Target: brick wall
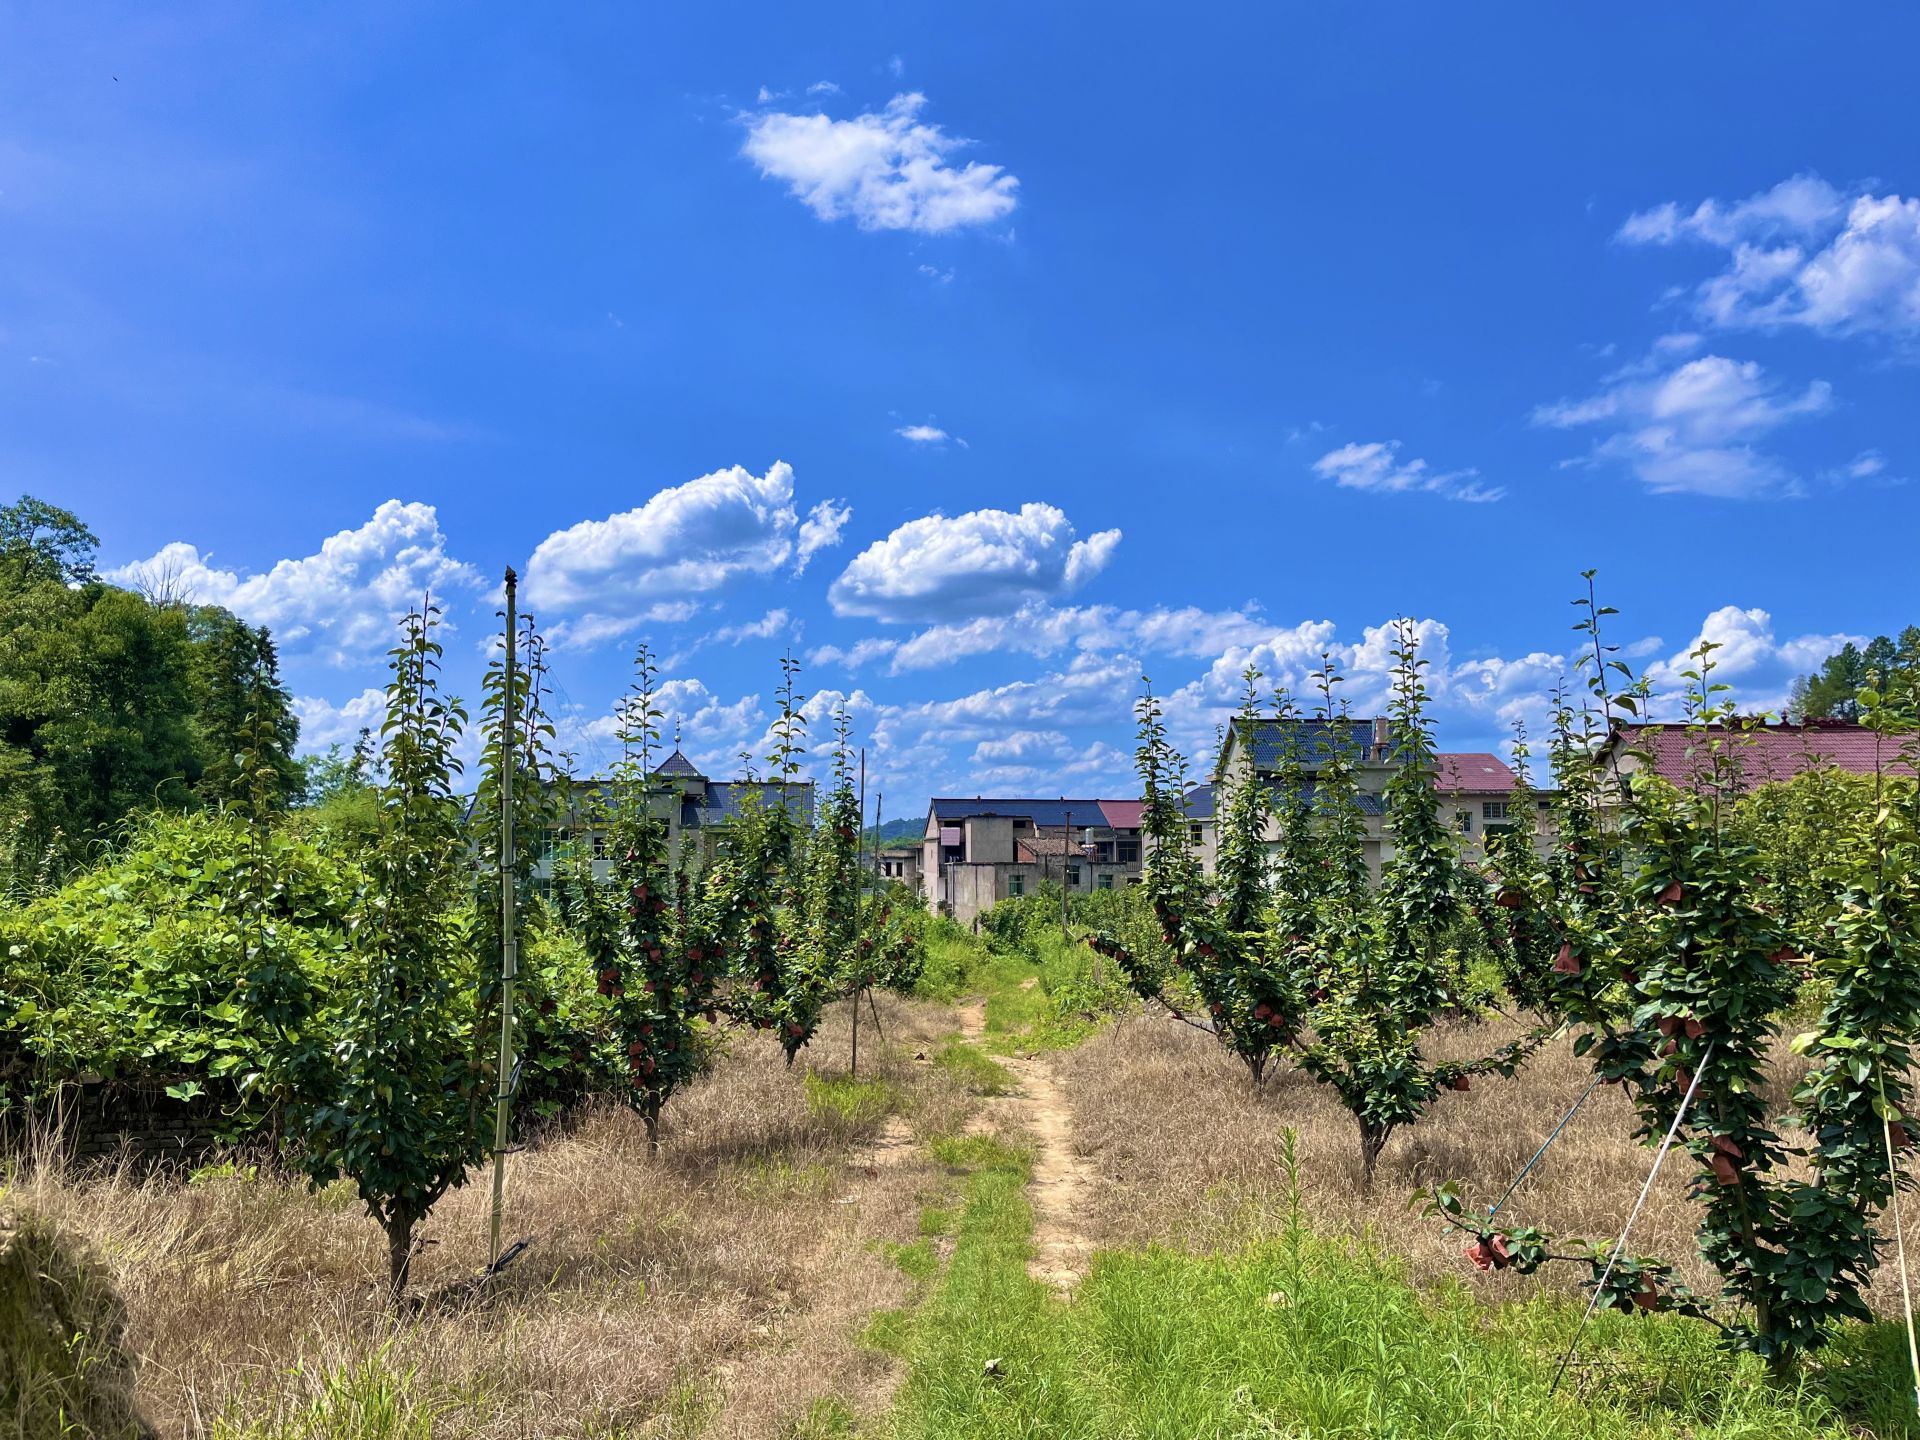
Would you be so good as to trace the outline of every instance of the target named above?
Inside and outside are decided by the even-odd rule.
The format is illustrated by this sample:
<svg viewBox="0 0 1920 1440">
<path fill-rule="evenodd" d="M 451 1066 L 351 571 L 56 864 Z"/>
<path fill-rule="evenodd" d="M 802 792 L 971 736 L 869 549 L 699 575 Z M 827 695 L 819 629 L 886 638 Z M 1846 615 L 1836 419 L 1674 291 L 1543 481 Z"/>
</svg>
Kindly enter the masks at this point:
<svg viewBox="0 0 1920 1440">
<path fill-rule="evenodd" d="M 81 1161 L 117 1160 L 123 1156 L 137 1169 L 148 1170 L 168 1163 L 197 1163 L 215 1146 L 222 1099 L 211 1094 L 184 1101 L 166 1094 L 164 1081 L 126 1083 L 97 1081 L 70 1083 L 28 1112 L 16 1106 L 0 1119 L 0 1149 L 17 1150 L 29 1143 L 30 1137 L 55 1132 L 69 1158 Z"/>
</svg>

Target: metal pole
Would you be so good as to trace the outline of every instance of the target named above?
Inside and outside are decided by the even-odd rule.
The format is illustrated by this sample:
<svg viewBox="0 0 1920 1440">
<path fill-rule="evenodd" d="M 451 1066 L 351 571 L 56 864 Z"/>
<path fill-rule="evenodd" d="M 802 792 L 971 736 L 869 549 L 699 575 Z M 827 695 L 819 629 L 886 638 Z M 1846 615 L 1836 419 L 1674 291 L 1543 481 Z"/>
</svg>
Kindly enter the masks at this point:
<svg viewBox="0 0 1920 1440">
<path fill-rule="evenodd" d="M 489 1263 L 490 1270 L 500 1259 L 505 1167 L 509 1139 L 513 1058 L 513 998 L 517 967 L 515 888 L 516 852 L 514 818 L 514 781 L 518 742 L 514 719 L 519 705 L 516 673 L 517 613 L 517 575 L 510 566 L 505 573 L 505 686 L 502 705 L 499 770 L 501 828 L 498 869 L 501 898 L 501 1028 L 497 1070 Z"/>
<path fill-rule="evenodd" d="M 859 943 L 864 937 L 865 908 L 864 901 L 864 865 L 866 814 L 864 803 L 866 771 L 864 746 L 859 751 L 859 829 L 856 834 L 855 913 L 856 922 L 855 941 L 855 958 L 856 970 L 852 1009 L 852 1035 L 850 1073 L 857 1076 L 859 1013 L 860 1003 L 865 987 L 864 962 Z"/>
</svg>

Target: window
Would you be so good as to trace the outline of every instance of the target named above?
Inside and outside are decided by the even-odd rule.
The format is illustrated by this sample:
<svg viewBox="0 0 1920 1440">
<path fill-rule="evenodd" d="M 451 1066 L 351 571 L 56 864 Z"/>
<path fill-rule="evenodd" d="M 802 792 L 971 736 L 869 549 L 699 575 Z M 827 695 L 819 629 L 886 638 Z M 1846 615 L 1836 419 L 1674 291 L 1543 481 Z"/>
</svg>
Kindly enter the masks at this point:
<svg viewBox="0 0 1920 1440">
<path fill-rule="evenodd" d="M 1012 898 L 1020 898 L 1024 893 L 1024 876 L 1016 873 L 1010 875 L 1008 879 L 1008 895 Z"/>
<path fill-rule="evenodd" d="M 1491 821 L 1505 821 L 1508 817 L 1508 802 L 1501 802 L 1488 801 L 1483 803 L 1482 808 L 1483 819 Z"/>
<path fill-rule="evenodd" d="M 1068 887 L 1078 887 L 1081 883 L 1081 867 L 1077 864 L 1071 863 L 1066 866 L 1066 883 Z"/>
<path fill-rule="evenodd" d="M 1190 841 L 1195 844 L 1202 843 L 1203 826 L 1197 822 L 1189 825 L 1189 831 Z"/>
<path fill-rule="evenodd" d="M 592 855 L 595 860 L 604 860 L 607 854 L 606 843 L 606 837 L 602 834 L 595 834 L 592 838 Z"/>
<path fill-rule="evenodd" d="M 1113 890 L 1113 877 L 1111 873 L 1100 873 L 1096 878 L 1096 887 L 1101 890 Z"/>
<path fill-rule="evenodd" d="M 1469 810 L 1458 810 L 1456 814 L 1457 827 L 1462 834 L 1472 834 L 1472 816 Z"/>
<path fill-rule="evenodd" d="M 1140 862 L 1140 843 L 1136 840 L 1122 840 L 1117 843 L 1116 851 L 1118 864 L 1134 864 Z"/>
</svg>

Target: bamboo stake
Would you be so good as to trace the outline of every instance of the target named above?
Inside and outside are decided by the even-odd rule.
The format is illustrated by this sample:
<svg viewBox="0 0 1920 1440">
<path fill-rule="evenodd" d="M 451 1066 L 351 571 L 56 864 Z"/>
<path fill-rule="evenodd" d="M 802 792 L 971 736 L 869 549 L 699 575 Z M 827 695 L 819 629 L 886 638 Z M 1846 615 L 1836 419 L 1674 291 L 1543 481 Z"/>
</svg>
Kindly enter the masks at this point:
<svg viewBox="0 0 1920 1440">
<path fill-rule="evenodd" d="M 501 1026 L 497 1070 L 489 1251 L 489 1268 L 497 1267 L 500 1260 L 506 1159 L 509 1141 L 513 1055 L 513 999 L 518 960 L 514 885 L 516 862 L 514 818 L 514 783 L 517 739 L 513 718 L 518 704 L 516 672 L 517 616 L 517 575 L 510 566 L 505 573 L 505 686 L 502 705 L 499 768 L 501 828 L 498 867 L 501 901 Z"/>
</svg>

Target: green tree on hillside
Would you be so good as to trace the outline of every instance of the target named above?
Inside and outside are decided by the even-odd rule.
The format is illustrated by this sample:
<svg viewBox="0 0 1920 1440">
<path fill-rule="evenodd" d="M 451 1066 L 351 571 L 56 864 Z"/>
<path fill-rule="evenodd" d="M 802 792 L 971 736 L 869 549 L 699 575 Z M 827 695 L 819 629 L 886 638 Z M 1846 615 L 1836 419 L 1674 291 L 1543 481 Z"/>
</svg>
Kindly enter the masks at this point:
<svg viewBox="0 0 1920 1440">
<path fill-rule="evenodd" d="M 1796 681 L 1788 707 L 1796 719 L 1833 718 L 1854 721 L 1861 720 L 1860 692 L 1870 686 L 1911 684 L 1920 674 L 1920 626 L 1909 625 L 1895 639 L 1881 634 L 1862 648 L 1849 641 L 1824 661 L 1820 669 Z"/>
</svg>

